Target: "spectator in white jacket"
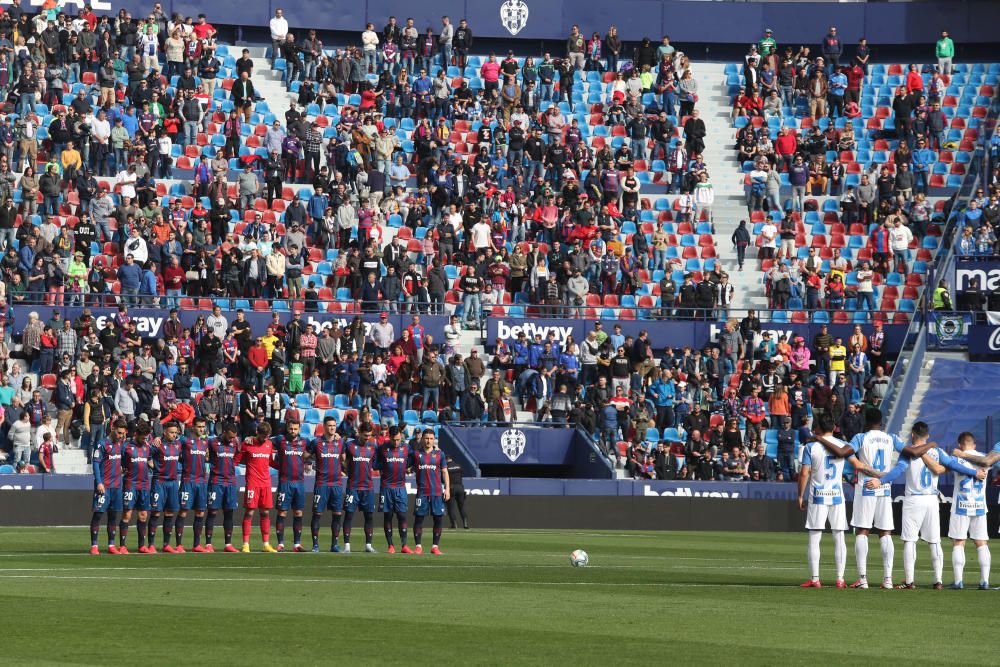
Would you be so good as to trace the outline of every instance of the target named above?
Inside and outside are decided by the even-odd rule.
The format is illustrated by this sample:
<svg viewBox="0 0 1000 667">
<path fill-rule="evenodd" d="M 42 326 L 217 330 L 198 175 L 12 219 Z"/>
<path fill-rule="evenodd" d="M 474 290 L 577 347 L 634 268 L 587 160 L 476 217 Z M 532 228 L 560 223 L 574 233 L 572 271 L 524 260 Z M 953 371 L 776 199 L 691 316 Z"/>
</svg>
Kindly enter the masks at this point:
<svg viewBox="0 0 1000 667">
<path fill-rule="evenodd" d="M 906 274 L 907 270 L 908 249 L 914 237 L 910 229 L 903 222 L 901 218 L 897 217 L 889 231 L 890 241 L 890 246 L 892 250 L 894 259 L 894 264 L 899 272 Z"/>
<path fill-rule="evenodd" d="M 706 219 L 708 222 L 712 222 L 712 207 L 714 203 L 714 190 L 712 184 L 709 182 L 707 173 L 701 173 L 699 181 L 695 185 L 693 194 L 694 202 L 694 220 L 696 224 L 701 218 L 701 214 L 703 211 L 707 212 Z"/>
</svg>

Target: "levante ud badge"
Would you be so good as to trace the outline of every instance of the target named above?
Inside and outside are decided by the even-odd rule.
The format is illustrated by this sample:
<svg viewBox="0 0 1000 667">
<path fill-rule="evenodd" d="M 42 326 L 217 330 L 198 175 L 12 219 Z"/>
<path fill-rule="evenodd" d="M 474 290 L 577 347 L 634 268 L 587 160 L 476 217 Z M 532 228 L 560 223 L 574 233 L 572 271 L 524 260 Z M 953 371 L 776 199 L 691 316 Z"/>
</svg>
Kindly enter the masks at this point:
<svg viewBox="0 0 1000 667">
<path fill-rule="evenodd" d="M 527 4 L 521 0 L 507 0 L 501 5 L 500 12 L 500 16 L 502 24 L 508 31 L 512 35 L 516 35 L 526 26 L 529 14 L 529 9 Z"/>
<path fill-rule="evenodd" d="M 526 436 L 520 429 L 507 429 L 501 436 L 500 441 L 502 452 L 511 462 L 515 462 L 524 452 L 526 445 Z"/>
</svg>

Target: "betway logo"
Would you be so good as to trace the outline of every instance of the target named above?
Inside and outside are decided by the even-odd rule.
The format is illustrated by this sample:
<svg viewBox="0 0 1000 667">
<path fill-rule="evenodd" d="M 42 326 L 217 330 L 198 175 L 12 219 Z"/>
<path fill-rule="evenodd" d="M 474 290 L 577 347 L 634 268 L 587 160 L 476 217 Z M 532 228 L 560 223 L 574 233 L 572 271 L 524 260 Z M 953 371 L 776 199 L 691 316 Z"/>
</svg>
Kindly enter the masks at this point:
<svg viewBox="0 0 1000 667">
<path fill-rule="evenodd" d="M 698 491 L 694 491 L 689 487 L 680 487 L 674 490 L 665 490 L 661 492 L 656 491 L 649 485 L 643 485 L 643 496 L 660 497 L 686 497 L 690 498 L 695 497 L 734 499 L 740 498 L 739 492 Z"/>
<path fill-rule="evenodd" d="M 330 328 L 334 326 L 341 330 L 351 322 L 345 318 L 335 318 L 323 320 L 318 320 L 311 316 L 306 319 L 306 325 L 312 325 L 315 332 L 319 333 L 325 328 Z M 373 323 L 369 322 L 364 322 L 366 338 L 370 334 Z"/>
<path fill-rule="evenodd" d="M 956 270 L 956 291 L 963 291 L 969 287 L 973 278 L 978 278 L 980 289 L 988 291 L 994 291 L 1000 288 L 1000 268 L 996 268 L 988 271 L 980 269 L 960 269 Z"/>
<path fill-rule="evenodd" d="M 550 332 L 555 333 L 555 341 L 560 344 L 564 343 L 573 332 L 573 326 L 545 326 L 537 325 L 532 322 L 528 322 L 511 326 L 501 319 L 497 324 L 497 337 L 503 340 L 508 340 L 517 338 L 519 334 L 523 332 L 529 340 L 533 341 L 536 334 L 540 334 L 543 340 L 547 340 Z"/>
<path fill-rule="evenodd" d="M 136 323 L 136 330 L 141 334 L 148 338 L 154 338 L 158 336 L 162 327 L 164 320 L 162 317 L 154 317 L 141 316 L 130 318 L 131 321 Z M 96 326 L 96 330 L 99 331 L 103 329 L 108 321 L 113 319 L 113 317 L 103 315 L 95 317 Z"/>
<path fill-rule="evenodd" d="M 762 328 L 760 333 L 755 334 L 755 345 L 759 344 L 763 339 L 763 333 L 770 333 L 772 341 L 777 342 L 780 336 L 785 336 L 787 341 L 791 341 L 796 333 L 791 329 L 770 329 Z M 710 341 L 717 341 L 719 336 L 724 330 L 716 324 L 710 325 Z"/>
</svg>

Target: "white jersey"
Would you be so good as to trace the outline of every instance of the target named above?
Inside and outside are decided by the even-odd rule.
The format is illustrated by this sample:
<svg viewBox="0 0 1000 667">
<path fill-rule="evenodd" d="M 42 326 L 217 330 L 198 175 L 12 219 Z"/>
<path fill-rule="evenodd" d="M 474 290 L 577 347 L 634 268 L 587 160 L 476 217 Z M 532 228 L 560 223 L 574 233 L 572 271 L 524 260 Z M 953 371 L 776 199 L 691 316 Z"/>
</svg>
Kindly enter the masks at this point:
<svg viewBox="0 0 1000 667">
<path fill-rule="evenodd" d="M 810 465 L 809 488 L 809 503 L 817 505 L 840 505 L 844 503 L 842 481 L 845 459 L 834 455 L 818 442 L 811 442 L 805 446 L 802 456 L 802 465 Z M 825 437 L 839 446 L 846 446 L 844 442 L 831 436 Z"/>
<path fill-rule="evenodd" d="M 879 430 L 873 430 L 855 435 L 850 444 L 858 459 L 867 466 L 879 472 L 887 472 L 892 466 L 893 453 L 902 451 L 905 445 L 898 436 L 889 434 Z M 859 472 L 857 478 L 855 496 L 891 497 L 891 484 L 882 484 L 874 490 L 866 488 L 865 483 L 872 478 Z"/>
<path fill-rule="evenodd" d="M 938 476 L 929 469 L 921 458 L 917 458 L 910 461 L 905 474 L 905 496 L 935 496 L 938 491 Z M 927 452 L 926 456 L 937 462 L 941 462 L 940 452 L 936 447 Z"/>
<path fill-rule="evenodd" d="M 952 503 L 952 515 L 974 517 L 987 515 L 986 496 L 986 482 L 956 471 Z"/>
</svg>

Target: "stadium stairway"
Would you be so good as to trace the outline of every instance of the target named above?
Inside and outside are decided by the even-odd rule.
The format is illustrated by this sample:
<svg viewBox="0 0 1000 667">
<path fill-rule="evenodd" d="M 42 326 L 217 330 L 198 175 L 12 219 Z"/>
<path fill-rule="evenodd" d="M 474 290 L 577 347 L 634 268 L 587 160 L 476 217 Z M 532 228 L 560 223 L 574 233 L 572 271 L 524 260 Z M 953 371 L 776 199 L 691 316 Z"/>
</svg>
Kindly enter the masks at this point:
<svg viewBox="0 0 1000 667">
<path fill-rule="evenodd" d="M 249 46 L 238 49 L 247 48 L 254 63 L 254 73 L 252 77 L 255 89 L 258 95 L 267 101 L 273 113 L 281 120 L 284 127 L 284 114 L 292 98 L 288 92 L 282 79 L 282 72 L 273 70 L 266 56 L 267 48 L 259 46 Z"/>
<path fill-rule="evenodd" d="M 749 248 L 743 272 L 738 271 L 736 252 L 730 240 L 741 219 L 748 219 L 743 183 L 744 176 L 735 151 L 735 131 L 730 120 L 731 105 L 727 90 L 724 64 L 700 62 L 693 67 L 698 82 L 699 96 L 697 107 L 706 125 L 707 132 L 704 155 L 715 194 L 714 214 L 716 249 L 724 270 L 729 273 L 731 284 L 735 286 L 734 309 L 766 308 L 767 304 L 762 275 L 757 268 L 755 248 Z"/>
</svg>

